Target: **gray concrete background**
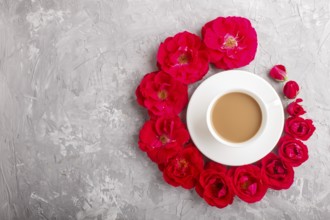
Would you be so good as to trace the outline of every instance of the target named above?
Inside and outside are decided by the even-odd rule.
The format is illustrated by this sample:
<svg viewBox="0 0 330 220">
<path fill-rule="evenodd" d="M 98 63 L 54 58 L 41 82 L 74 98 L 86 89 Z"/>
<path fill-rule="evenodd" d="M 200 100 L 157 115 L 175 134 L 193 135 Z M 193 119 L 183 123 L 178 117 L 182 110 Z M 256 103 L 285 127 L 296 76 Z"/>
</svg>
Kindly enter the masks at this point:
<svg viewBox="0 0 330 220">
<path fill-rule="evenodd" d="M 330 6 L 327 0 L 310 1 L 306 0 L 245 0 L 181 1 L 85 0 L 0 0 L 0 219 L 76 219 L 80 220 L 123 219 L 268 219 L 330 219 L 330 84 Z M 137 147 L 137 137 L 139 129 L 146 118 L 146 112 L 135 103 L 134 91 L 143 75 L 156 69 L 155 56 L 159 43 L 167 37 L 184 30 L 199 34 L 204 23 L 219 16 L 238 15 L 248 17 L 258 32 L 259 44 L 256 59 L 249 65 L 243 68 L 266 78 L 268 69 L 277 63 L 285 64 L 291 78 L 299 82 L 302 88 L 301 93 L 309 117 L 314 119 L 317 131 L 308 142 L 310 159 L 296 170 L 295 182 L 288 191 L 269 191 L 261 203 L 247 204 L 236 198 L 233 205 L 222 210 L 210 207 L 192 191 L 172 187 L 166 184 L 157 168 Z M 279 92 L 281 85 L 271 82 Z M 212 68 L 208 77 L 217 71 Z M 191 93 L 197 84 L 190 88 Z"/>
</svg>

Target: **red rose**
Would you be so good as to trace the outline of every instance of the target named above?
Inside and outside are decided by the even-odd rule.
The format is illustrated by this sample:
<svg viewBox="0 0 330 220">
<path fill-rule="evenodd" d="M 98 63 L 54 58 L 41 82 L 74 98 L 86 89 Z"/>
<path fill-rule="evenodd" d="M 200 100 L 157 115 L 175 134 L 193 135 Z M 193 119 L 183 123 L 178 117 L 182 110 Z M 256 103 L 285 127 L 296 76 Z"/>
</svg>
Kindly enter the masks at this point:
<svg viewBox="0 0 330 220">
<path fill-rule="evenodd" d="M 316 128 L 315 127 L 313 124 L 313 121 L 309 119 L 305 119 L 300 117 L 288 117 L 286 121 L 284 127 L 284 131 L 289 135 L 295 138 L 302 140 L 308 140 L 310 137 L 314 132 Z"/>
<path fill-rule="evenodd" d="M 298 86 L 297 82 L 293 81 L 289 81 L 284 85 L 283 90 L 283 92 L 286 97 L 290 99 L 293 99 L 298 95 L 299 91 L 299 84 Z"/>
<path fill-rule="evenodd" d="M 185 84 L 193 83 L 203 78 L 203 77 L 207 72 L 209 68 L 209 61 L 208 54 L 203 43 L 200 38 L 196 35 L 185 31 L 177 34 L 173 37 L 168 37 L 160 46 L 157 55 L 157 59 L 158 65 L 164 72 L 168 73 L 176 79 L 180 81 Z"/>
<path fill-rule="evenodd" d="M 165 116 L 163 115 L 171 116 L 176 115 L 181 112 L 188 102 L 188 93 L 187 86 L 177 81 L 167 74 L 163 72 L 159 71 L 160 72 L 153 72 L 145 75 L 140 84 L 136 90 L 136 94 L 138 103 L 149 110 L 149 114 L 159 116 Z"/>
<path fill-rule="evenodd" d="M 233 190 L 230 186 L 230 179 L 227 175 L 227 171 L 225 166 L 218 164 L 214 162 L 209 162 L 206 166 L 205 170 L 200 174 L 199 181 L 196 186 L 196 191 L 209 205 L 218 207 L 219 208 L 223 208 L 230 204 L 232 204 L 234 196 Z"/>
<path fill-rule="evenodd" d="M 302 142 L 289 136 L 283 136 L 279 141 L 277 145 L 278 147 L 278 154 L 281 159 L 289 163 L 293 166 L 295 167 L 300 165 L 308 159 L 308 149 L 306 145 Z"/>
<path fill-rule="evenodd" d="M 175 156 L 177 152 L 184 144 L 188 142 L 190 138 L 189 133 L 184 125 L 178 116 L 172 117 L 161 117 L 154 120 L 150 120 L 145 123 L 140 131 L 139 140 L 139 146 L 141 150 L 147 153 L 151 160 L 159 164 L 163 164 L 167 162 L 171 158 Z"/>
<path fill-rule="evenodd" d="M 175 157 L 168 162 L 165 166 L 163 170 L 163 176 L 165 181 L 169 184 L 176 187 L 181 186 L 184 188 L 189 189 L 193 188 L 196 184 L 198 180 L 200 173 L 203 169 L 204 162 L 203 161 L 203 157 L 199 151 L 192 144 L 181 149 Z"/>
<path fill-rule="evenodd" d="M 291 165 L 283 160 L 273 153 L 271 153 L 264 157 L 261 161 L 262 166 L 261 171 L 261 173 L 262 177 L 266 184 L 268 184 L 269 188 L 271 188 L 277 190 L 283 189 L 287 189 L 292 185 L 294 178 L 294 171 Z"/>
<path fill-rule="evenodd" d="M 275 79 L 274 80 L 282 82 L 287 80 L 287 75 L 285 66 L 284 66 L 280 64 L 279 65 L 275 65 L 270 71 L 269 73 L 271 78 Z"/>
<path fill-rule="evenodd" d="M 286 109 L 288 114 L 292 116 L 299 116 L 304 114 L 307 112 L 304 109 L 299 103 L 303 101 L 302 99 L 298 98 L 296 101 L 292 102 L 288 105 Z"/>
<path fill-rule="evenodd" d="M 203 40 L 205 44 L 208 49 L 210 57 L 210 61 L 218 68 L 225 69 L 231 69 L 241 67 L 246 65 L 250 63 L 254 58 L 256 53 L 257 45 L 257 35 L 255 30 L 248 19 L 241 17 L 219 17 L 207 23 L 203 26 L 202 31 Z"/>
<path fill-rule="evenodd" d="M 231 177 L 231 184 L 234 191 L 237 196 L 244 201 L 249 203 L 253 203 L 259 201 L 263 198 L 266 193 L 267 189 L 267 185 L 265 185 L 261 177 L 261 172 L 260 168 L 254 165 L 246 165 L 238 167 L 233 167 L 229 170 L 229 174 Z"/>
</svg>

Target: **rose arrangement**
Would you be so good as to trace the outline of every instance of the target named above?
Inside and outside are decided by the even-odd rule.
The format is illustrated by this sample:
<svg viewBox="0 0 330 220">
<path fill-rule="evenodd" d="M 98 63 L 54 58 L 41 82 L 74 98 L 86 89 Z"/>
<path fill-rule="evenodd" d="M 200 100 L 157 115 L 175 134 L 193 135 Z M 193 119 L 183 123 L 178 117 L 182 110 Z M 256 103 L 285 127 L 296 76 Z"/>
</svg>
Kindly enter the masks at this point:
<svg viewBox="0 0 330 220">
<path fill-rule="evenodd" d="M 231 69 L 247 65 L 254 59 L 257 48 L 257 35 L 249 20 L 241 17 L 220 17 L 205 24 L 201 29 L 202 39 L 196 35 L 186 31 L 167 38 L 160 44 L 157 54 L 157 65 L 159 70 L 149 73 L 144 76 L 136 90 L 137 103 L 147 109 L 150 119 L 141 127 L 138 144 L 140 149 L 145 152 L 151 160 L 157 164 L 159 169 L 163 174 L 164 180 L 169 184 L 176 187 L 180 186 L 186 189 L 195 189 L 198 195 L 204 199 L 209 205 L 223 208 L 233 203 L 235 196 L 248 203 L 253 203 L 262 199 L 269 188 L 275 190 L 288 189 L 294 181 L 294 167 L 299 166 L 308 159 L 308 148 L 302 141 L 308 140 L 315 130 L 312 120 L 301 118 L 306 112 L 300 104 L 303 100 L 299 98 L 287 105 L 286 111 L 289 116 L 286 120 L 283 135 L 278 142 L 277 151 L 269 154 L 256 163 L 237 167 L 228 167 L 211 161 L 207 161 L 194 145 L 185 124 L 181 120 L 179 116 L 188 103 L 188 85 L 201 80 L 209 70 L 209 63 L 213 63 L 216 68 Z M 299 92 L 299 85 L 294 81 L 287 81 L 283 88 L 283 95 L 289 99 L 295 98 Z M 270 71 L 270 76 L 277 81 L 284 82 L 288 79 L 286 69 L 283 65 L 276 65 Z"/>
</svg>

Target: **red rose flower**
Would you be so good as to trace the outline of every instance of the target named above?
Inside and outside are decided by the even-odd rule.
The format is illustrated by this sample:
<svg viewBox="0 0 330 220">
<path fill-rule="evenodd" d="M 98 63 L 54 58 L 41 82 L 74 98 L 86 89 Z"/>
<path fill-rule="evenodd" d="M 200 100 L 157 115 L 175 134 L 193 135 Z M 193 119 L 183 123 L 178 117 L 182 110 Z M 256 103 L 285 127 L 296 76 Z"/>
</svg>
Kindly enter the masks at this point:
<svg viewBox="0 0 330 220">
<path fill-rule="evenodd" d="M 284 127 L 284 131 L 289 135 L 295 138 L 302 140 L 308 140 L 310 137 L 314 132 L 316 128 L 315 127 L 313 124 L 313 121 L 309 119 L 305 119 L 300 117 L 289 117 L 286 121 Z"/>
<path fill-rule="evenodd" d="M 229 170 L 229 174 L 231 177 L 231 184 L 234 191 L 237 196 L 244 201 L 249 203 L 253 203 L 259 201 L 263 198 L 266 193 L 267 189 L 267 185 L 265 185 L 261 177 L 261 175 L 260 168 L 254 165 L 246 165 L 238 167 L 233 167 Z"/>
<path fill-rule="evenodd" d="M 274 80 L 282 82 L 287 80 L 287 74 L 285 66 L 284 66 L 280 64 L 281 65 L 276 65 L 271 69 L 269 73 L 271 78 L 275 79 Z"/>
<path fill-rule="evenodd" d="M 203 161 L 203 157 L 199 151 L 192 144 L 181 149 L 175 157 L 168 162 L 165 166 L 163 170 L 163 176 L 165 181 L 169 184 L 176 187 L 181 186 L 184 188 L 189 189 L 193 188 L 196 184 L 198 180 L 200 173 L 203 169 L 204 162 Z"/>
<path fill-rule="evenodd" d="M 299 91 L 299 84 L 298 86 L 297 82 L 293 81 L 289 81 L 284 85 L 283 90 L 283 92 L 286 97 L 290 99 L 293 99 L 298 95 Z"/>
<path fill-rule="evenodd" d="M 283 136 L 279 141 L 277 145 L 278 147 L 278 154 L 281 159 L 295 167 L 300 165 L 308 159 L 308 149 L 306 145 L 302 142 L 289 136 Z"/>
<path fill-rule="evenodd" d="M 196 35 L 185 31 L 177 34 L 173 37 L 168 37 L 160 46 L 157 54 L 157 58 L 158 66 L 165 72 L 169 74 L 178 80 L 185 84 L 193 83 L 201 79 L 207 72 L 209 68 L 209 61 L 208 54 L 203 43 L 200 38 Z"/>
<path fill-rule="evenodd" d="M 234 196 L 233 190 L 230 186 L 230 179 L 227 175 L 227 171 L 225 166 L 218 164 L 214 162 L 209 162 L 206 166 L 205 170 L 200 174 L 199 181 L 196 186 L 196 191 L 209 205 L 218 207 L 219 208 L 223 208 L 230 204 L 232 204 Z"/>
<path fill-rule="evenodd" d="M 248 19 L 241 17 L 219 17 L 207 23 L 203 26 L 202 31 L 203 40 L 205 44 L 208 49 L 210 57 L 210 61 L 218 68 L 225 69 L 231 69 L 241 67 L 246 65 L 250 63 L 254 58 L 256 53 L 257 45 L 257 35 L 255 30 Z"/>
<path fill-rule="evenodd" d="M 271 188 L 277 190 L 283 189 L 287 189 L 292 185 L 294 178 L 294 171 L 291 165 L 283 160 L 273 153 L 271 153 L 264 157 L 261 161 L 262 166 L 261 169 L 261 173 L 262 177 L 266 184 L 268 184 L 269 188 Z"/>
<path fill-rule="evenodd" d="M 292 116 L 299 116 L 304 114 L 307 112 L 304 109 L 299 103 L 303 101 L 302 99 L 298 98 L 296 101 L 292 102 L 288 105 L 286 109 L 288 114 Z"/>
<path fill-rule="evenodd" d="M 153 72 L 145 75 L 140 84 L 136 90 L 136 94 L 138 103 L 149 110 L 149 114 L 159 116 L 165 116 L 163 115 L 171 116 L 176 115 L 181 112 L 183 108 L 187 105 L 188 101 L 188 93 L 187 86 L 181 83 L 174 79 L 166 73 L 159 71 L 161 72 Z"/>
<path fill-rule="evenodd" d="M 141 150 L 147 153 L 151 160 L 161 165 L 167 162 L 171 158 L 175 156 L 177 152 L 184 144 L 188 142 L 190 138 L 189 133 L 184 125 L 178 116 L 172 117 L 161 117 L 154 120 L 150 120 L 145 123 L 140 131 L 139 140 L 139 146 Z"/>
</svg>

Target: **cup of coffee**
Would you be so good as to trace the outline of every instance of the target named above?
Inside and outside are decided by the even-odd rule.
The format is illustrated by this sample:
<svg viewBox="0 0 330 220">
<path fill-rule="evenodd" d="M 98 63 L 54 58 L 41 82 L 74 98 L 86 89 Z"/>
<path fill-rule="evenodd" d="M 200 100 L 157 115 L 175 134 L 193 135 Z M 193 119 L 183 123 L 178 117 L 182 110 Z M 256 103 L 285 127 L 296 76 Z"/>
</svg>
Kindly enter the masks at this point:
<svg viewBox="0 0 330 220">
<path fill-rule="evenodd" d="M 264 126 L 267 120 L 267 109 L 265 104 L 259 96 L 250 91 L 237 89 L 237 90 L 228 91 L 217 95 L 210 103 L 207 110 L 206 121 L 207 119 L 207 126 L 210 132 L 215 139 L 223 144 L 233 147 L 240 147 L 261 135 L 264 129 Z"/>
</svg>

